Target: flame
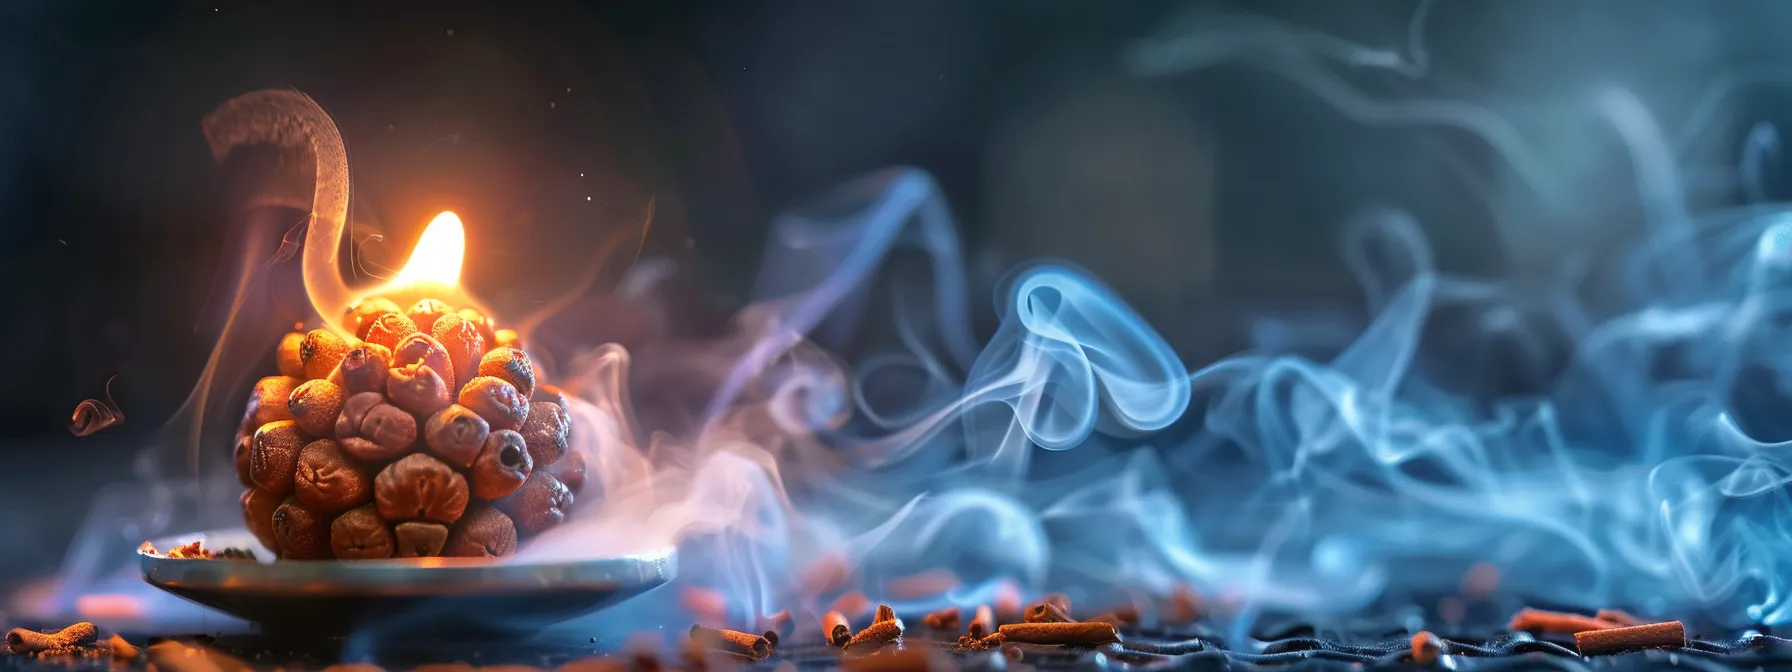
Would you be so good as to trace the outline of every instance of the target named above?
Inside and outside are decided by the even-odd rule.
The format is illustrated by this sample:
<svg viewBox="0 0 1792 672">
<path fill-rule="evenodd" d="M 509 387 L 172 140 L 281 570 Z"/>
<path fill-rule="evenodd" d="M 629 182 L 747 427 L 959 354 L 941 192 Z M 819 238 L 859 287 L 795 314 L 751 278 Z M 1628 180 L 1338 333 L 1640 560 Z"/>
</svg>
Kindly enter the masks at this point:
<svg viewBox="0 0 1792 672">
<path fill-rule="evenodd" d="M 426 283 L 438 284 L 449 288 L 458 284 L 465 248 L 464 228 L 458 216 L 451 211 L 444 211 L 437 215 L 424 230 L 406 264 L 389 284 L 388 289 Z"/>
</svg>

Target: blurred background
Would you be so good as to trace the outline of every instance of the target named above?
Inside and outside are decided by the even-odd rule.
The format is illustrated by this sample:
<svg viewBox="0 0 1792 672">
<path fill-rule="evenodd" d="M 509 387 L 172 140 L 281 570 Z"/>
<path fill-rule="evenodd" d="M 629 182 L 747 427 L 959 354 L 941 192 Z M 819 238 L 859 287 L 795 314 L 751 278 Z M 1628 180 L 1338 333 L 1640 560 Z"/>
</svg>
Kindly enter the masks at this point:
<svg viewBox="0 0 1792 672">
<path fill-rule="evenodd" d="M 95 488 L 130 476 L 132 455 L 185 401 L 220 327 L 245 228 L 285 231 L 300 219 L 243 215 L 234 196 L 248 167 L 211 162 L 198 122 L 223 99 L 258 88 L 297 87 L 334 115 L 352 155 L 355 231 L 383 236 L 359 269 L 395 265 L 434 212 L 455 209 L 469 228 L 465 283 L 510 315 L 553 300 L 587 273 L 605 243 L 624 233 L 632 252 L 605 257 L 582 335 L 626 334 L 629 315 L 604 311 L 603 295 L 636 258 L 677 260 L 673 330 L 701 331 L 739 308 L 757 272 L 768 223 L 777 213 L 850 178 L 891 165 L 915 165 L 935 175 L 952 206 L 970 259 L 979 333 L 994 325 L 989 296 L 1002 270 L 1032 257 L 1062 257 L 1091 269 L 1131 302 L 1193 366 L 1262 343 L 1285 316 L 1334 325 L 1340 343 L 1367 321 L 1361 289 L 1337 251 L 1345 220 L 1365 207 L 1397 206 L 1415 214 L 1444 271 L 1542 285 L 1558 271 L 1564 250 L 1635 237 L 1644 203 L 1620 137 L 1587 101 L 1605 84 L 1624 86 L 1683 144 L 1666 149 L 1703 165 L 1736 165 L 1751 126 L 1786 108 L 1772 69 L 1792 54 L 1779 31 L 1792 17 L 1792 4 L 1776 2 L 1440 2 L 1423 7 L 1420 42 L 1412 37 L 1418 2 L 993 0 L 831 0 L 470 3 L 12 0 L 0 6 L 0 275 L 9 322 L 0 335 L 0 590 L 55 568 Z M 1297 72 L 1318 68 L 1367 97 L 1473 101 L 1524 138 L 1520 165 L 1496 155 L 1483 133 L 1391 118 L 1360 102 L 1330 100 Z M 1204 30 L 1232 50 L 1206 61 L 1142 63 L 1138 46 Z M 70 436 L 69 412 L 116 376 L 111 390 L 127 421 L 87 438 Z M 1697 200 L 1737 200 L 1736 180 L 1687 175 Z M 1506 372 L 1472 384 L 1515 392 L 1548 376 Z M 1346 41 L 1380 53 L 1356 64 L 1326 56 Z M 1785 186 L 1771 171 L 1763 188 Z"/>
</svg>

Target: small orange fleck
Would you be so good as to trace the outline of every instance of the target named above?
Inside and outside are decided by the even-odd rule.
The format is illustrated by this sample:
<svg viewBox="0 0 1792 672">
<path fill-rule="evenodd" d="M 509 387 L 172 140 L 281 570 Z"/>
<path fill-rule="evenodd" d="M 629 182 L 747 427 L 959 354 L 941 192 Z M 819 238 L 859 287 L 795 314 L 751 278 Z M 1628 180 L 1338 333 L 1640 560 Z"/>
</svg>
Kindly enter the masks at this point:
<svg viewBox="0 0 1792 672">
<path fill-rule="evenodd" d="M 1501 571 L 1492 564 L 1485 562 L 1479 562 L 1470 567 L 1463 576 L 1459 586 L 1460 592 L 1465 596 L 1472 598 L 1484 598 L 1493 594 L 1498 588 L 1501 578 Z"/>
<path fill-rule="evenodd" d="M 892 597 L 903 600 L 910 600 L 944 593 L 960 585 L 957 575 L 949 570 L 935 569 L 892 579 L 887 586 L 887 593 Z"/>
<path fill-rule="evenodd" d="M 1414 663 L 1423 666 L 1433 665 L 1446 649 L 1446 643 L 1442 639 L 1427 631 L 1421 631 L 1412 637 L 1411 648 L 1411 655 Z"/>
<path fill-rule="evenodd" d="M 1163 619 L 1167 624 L 1184 625 L 1193 623 L 1204 615 L 1205 607 L 1204 601 L 1199 593 L 1192 587 L 1185 584 L 1179 584 L 1173 589 L 1168 602 L 1164 609 Z"/>
<path fill-rule="evenodd" d="M 1005 579 L 997 586 L 993 600 L 994 612 L 997 619 L 1000 623 L 1008 623 L 1019 622 L 1022 618 L 1022 595 L 1019 585 L 1011 579 Z"/>
<path fill-rule="evenodd" d="M 1441 620 L 1447 623 L 1460 623 L 1466 618 L 1466 606 L 1461 599 L 1453 597 L 1445 597 L 1440 599 L 1436 609 Z"/>
<path fill-rule="evenodd" d="M 141 619 L 144 615 L 143 604 L 135 596 L 124 594 L 90 594 L 78 596 L 75 601 L 75 609 L 84 619 L 101 620 L 130 620 Z"/>
<path fill-rule="evenodd" d="M 851 569 L 845 557 L 839 554 L 830 554 L 806 567 L 799 577 L 799 582 L 805 591 L 813 596 L 839 589 L 844 586 L 851 574 Z"/>
<path fill-rule="evenodd" d="M 691 613 L 698 623 L 707 627 L 719 627 L 726 621 L 727 609 L 727 598 L 718 591 L 697 587 L 685 587 L 680 593 L 680 604 Z"/>
<path fill-rule="evenodd" d="M 849 616 L 856 616 L 863 615 L 871 606 L 870 600 L 862 593 L 854 591 L 843 595 L 834 602 L 833 609 Z"/>
</svg>

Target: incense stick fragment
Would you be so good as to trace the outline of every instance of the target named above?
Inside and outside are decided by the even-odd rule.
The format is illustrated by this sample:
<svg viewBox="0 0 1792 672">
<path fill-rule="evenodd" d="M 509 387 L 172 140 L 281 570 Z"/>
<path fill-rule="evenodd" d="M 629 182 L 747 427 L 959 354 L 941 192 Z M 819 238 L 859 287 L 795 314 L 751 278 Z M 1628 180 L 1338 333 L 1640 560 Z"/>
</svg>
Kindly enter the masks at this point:
<svg viewBox="0 0 1792 672">
<path fill-rule="evenodd" d="M 706 649 L 743 656 L 756 661 L 763 660 L 770 655 L 770 643 L 762 636 L 726 629 L 709 628 L 699 625 L 693 625 L 690 630 L 690 636 L 693 642 L 699 644 Z"/>
<path fill-rule="evenodd" d="M 1049 604 L 1056 607 L 1060 611 L 1067 615 L 1072 613 L 1071 603 L 1069 597 L 1063 593 L 1050 593 L 1041 597 L 1035 604 Z"/>
<path fill-rule="evenodd" d="M 1089 622 L 1074 623 L 1057 622 L 1053 623 L 1030 623 L 1008 624 L 999 627 L 998 632 L 1008 642 L 1081 646 L 1096 646 L 1122 641 L 1113 624 Z"/>
<path fill-rule="evenodd" d="M 852 636 L 850 624 L 846 616 L 838 611 L 830 611 L 825 614 L 822 620 L 822 627 L 824 639 L 833 646 L 840 647 L 845 646 Z"/>
<path fill-rule="evenodd" d="M 993 610 L 989 605 L 980 605 L 976 610 L 973 618 L 968 627 L 969 636 L 980 639 L 995 632 L 997 627 Z"/>
<path fill-rule="evenodd" d="M 164 641 L 150 644 L 146 649 L 150 664 L 166 672 L 225 672 L 223 668 L 209 655 L 207 650 L 198 646 L 190 646 L 178 641 Z"/>
<path fill-rule="evenodd" d="M 924 618 L 924 623 L 931 629 L 941 631 L 954 630 L 958 627 L 961 617 L 961 609 L 956 606 L 950 606 L 927 614 Z"/>
<path fill-rule="evenodd" d="M 139 648 L 131 644 L 120 636 L 114 633 L 107 641 L 112 658 L 116 660 L 129 660 L 137 658 L 141 652 Z"/>
<path fill-rule="evenodd" d="M 90 622 L 79 622 L 53 633 L 44 633 L 22 628 L 16 628 L 8 632 L 5 639 L 8 651 L 15 654 L 28 654 L 74 647 L 93 643 L 97 638 L 97 628 Z"/>
<path fill-rule="evenodd" d="M 896 616 L 892 608 L 885 604 L 879 604 L 876 609 L 873 622 L 876 623 L 896 620 Z"/>
<path fill-rule="evenodd" d="M 1679 620 L 1645 625 L 1586 631 L 1575 633 L 1576 644 L 1584 656 L 1604 655 L 1642 648 L 1680 647 L 1685 645 L 1685 633 L 1683 624 Z"/>
<path fill-rule="evenodd" d="M 1055 604 L 1043 601 L 1034 604 L 1027 609 L 1023 617 L 1026 623 L 1055 623 L 1072 622 L 1071 618 Z"/>
<path fill-rule="evenodd" d="M 788 632 L 791 625 L 791 617 L 788 610 L 782 610 L 768 616 L 759 618 L 755 629 L 777 632 L 781 637 Z"/>
<path fill-rule="evenodd" d="M 1618 628 L 1621 624 L 1599 618 L 1569 613 L 1525 608 L 1516 613 L 1507 625 L 1510 630 L 1557 634 L 1573 634 L 1581 632 Z"/>
<path fill-rule="evenodd" d="M 875 622 L 852 637 L 844 648 L 850 653 L 863 653 L 875 650 L 900 639 L 905 629 L 902 620 L 895 618 L 890 620 Z"/>
</svg>

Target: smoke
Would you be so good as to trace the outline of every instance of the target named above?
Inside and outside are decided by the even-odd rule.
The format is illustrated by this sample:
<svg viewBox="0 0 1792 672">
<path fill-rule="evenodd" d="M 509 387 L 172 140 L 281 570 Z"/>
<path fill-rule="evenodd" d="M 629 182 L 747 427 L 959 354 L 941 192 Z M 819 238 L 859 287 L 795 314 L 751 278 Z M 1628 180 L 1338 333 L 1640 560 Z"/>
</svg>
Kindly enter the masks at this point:
<svg viewBox="0 0 1792 672">
<path fill-rule="evenodd" d="M 659 344 L 636 351 L 598 344 L 568 361 L 560 375 L 574 399 L 574 436 L 592 477 L 571 521 L 528 544 L 513 563 L 620 554 L 673 545 L 682 549 L 677 585 L 615 608 L 593 630 L 608 635 L 689 621 L 678 591 L 698 587 L 727 597 L 725 620 L 739 627 L 784 608 L 805 623 L 855 591 L 905 610 L 987 602 L 1006 589 L 1067 591 L 1081 603 L 1166 594 L 1183 585 L 1215 597 L 1238 642 L 1264 612 L 1293 612 L 1315 618 L 1370 609 L 1387 599 L 1450 594 L 1472 562 L 1498 567 L 1504 594 L 1590 607 L 1622 605 L 1662 614 L 1708 612 L 1732 624 L 1791 620 L 1792 502 L 1788 497 L 1792 358 L 1785 354 L 1792 307 L 1792 211 L 1767 203 L 1700 213 L 1686 199 L 1673 143 L 1635 95 L 1609 87 L 1585 101 L 1628 148 L 1649 224 L 1602 278 L 1590 252 L 1546 292 L 1440 272 L 1415 218 L 1395 206 L 1367 209 L 1345 224 L 1342 250 L 1373 312 L 1367 329 L 1323 359 L 1266 347 L 1193 369 L 1118 295 L 1082 269 L 1048 260 L 1014 270 L 994 296 L 999 328 L 980 344 L 969 329 L 972 306 L 953 219 L 933 180 L 919 169 L 891 169 L 850 183 L 774 221 L 754 299 L 722 339 Z M 1209 31 L 1145 43 L 1127 59 L 1142 76 L 1161 76 L 1239 58 L 1291 78 L 1365 124 L 1453 126 L 1484 140 L 1549 204 L 1569 196 L 1542 179 L 1535 144 L 1493 111 L 1457 101 L 1375 100 L 1329 69 L 1337 62 L 1422 78 L 1428 68 L 1416 22 L 1407 57 L 1255 21 L 1201 24 Z M 896 252 L 918 252 L 931 266 L 926 288 L 901 284 L 894 325 L 902 349 L 849 363 L 837 354 L 867 325 L 882 266 Z M 1548 388 L 1517 398 L 1486 398 L 1451 391 L 1448 369 L 1484 361 L 1516 370 L 1560 372 Z M 127 537 L 200 521 L 166 504 L 121 496 L 96 512 L 95 526 L 116 537 L 120 510 L 134 510 Z M 1751 135 L 1739 174 L 1759 202 L 1764 164 L 1778 154 L 1777 136 L 1768 127 Z M 1467 323 L 1497 354 L 1438 340 L 1432 332 L 1443 322 Z M 64 577 L 91 576 L 96 550 L 79 546 Z M 930 590 L 895 590 L 897 578 L 947 572 Z M 1575 340 L 1565 367 L 1548 362 L 1556 333 Z M 676 432 L 642 418 L 696 417 Z M 836 580 L 816 581 L 816 567 L 839 567 Z"/>
</svg>

